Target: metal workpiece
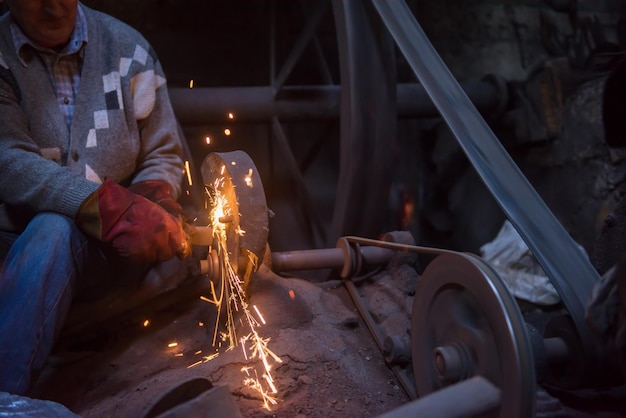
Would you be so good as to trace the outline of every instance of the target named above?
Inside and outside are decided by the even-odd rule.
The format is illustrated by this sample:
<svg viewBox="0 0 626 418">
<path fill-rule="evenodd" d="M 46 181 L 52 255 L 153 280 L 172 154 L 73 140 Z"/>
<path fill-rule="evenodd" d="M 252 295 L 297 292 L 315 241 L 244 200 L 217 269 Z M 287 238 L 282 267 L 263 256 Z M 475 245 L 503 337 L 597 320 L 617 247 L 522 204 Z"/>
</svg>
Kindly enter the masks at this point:
<svg viewBox="0 0 626 418">
<path fill-rule="evenodd" d="M 197 246 L 205 246 L 207 247 L 212 245 L 214 239 L 213 234 L 213 229 L 211 225 L 205 226 L 201 226 L 187 225 L 186 228 L 192 245 Z"/>
<path fill-rule="evenodd" d="M 557 291 L 572 318 L 581 340 L 587 361 L 591 364 L 599 363 L 601 355 L 597 340 L 584 320 L 585 305 L 600 277 L 583 251 L 571 237 L 548 208 L 520 170 L 467 96 L 437 53 L 413 15 L 405 1 L 373 0 L 373 4 L 407 61 L 435 104 L 477 172 L 510 221 L 515 227 L 541 265 Z"/>
</svg>

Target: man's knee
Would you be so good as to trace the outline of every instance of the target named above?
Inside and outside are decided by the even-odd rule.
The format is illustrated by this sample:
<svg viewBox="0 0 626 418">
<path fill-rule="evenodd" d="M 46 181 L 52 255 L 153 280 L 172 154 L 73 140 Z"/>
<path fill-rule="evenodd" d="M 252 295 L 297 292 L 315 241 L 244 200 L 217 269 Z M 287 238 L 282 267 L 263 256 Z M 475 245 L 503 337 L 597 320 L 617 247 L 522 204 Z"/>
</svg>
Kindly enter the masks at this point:
<svg viewBox="0 0 626 418">
<path fill-rule="evenodd" d="M 26 238 L 35 239 L 40 242 L 55 242 L 61 245 L 65 243 L 78 245 L 87 238 L 82 233 L 71 218 L 60 214 L 47 212 L 42 212 L 37 215 L 30 221 L 22 235 Z"/>
</svg>

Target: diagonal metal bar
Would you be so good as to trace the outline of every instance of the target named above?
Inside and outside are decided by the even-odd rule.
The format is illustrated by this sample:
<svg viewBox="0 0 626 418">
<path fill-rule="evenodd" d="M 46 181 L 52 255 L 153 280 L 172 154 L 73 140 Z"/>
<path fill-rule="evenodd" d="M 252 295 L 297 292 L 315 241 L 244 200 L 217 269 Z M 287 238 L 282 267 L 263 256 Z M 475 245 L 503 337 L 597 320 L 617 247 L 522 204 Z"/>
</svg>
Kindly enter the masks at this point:
<svg viewBox="0 0 626 418">
<path fill-rule="evenodd" d="M 328 2 L 324 1 L 314 2 L 316 7 L 311 13 L 307 21 L 294 46 L 273 83 L 274 95 L 275 97 L 284 84 L 309 42 L 312 38 L 319 22 L 328 7 Z"/>
<path fill-rule="evenodd" d="M 289 172 L 294 176 L 294 180 L 299 201 L 303 210 L 311 221 L 311 233 L 314 245 L 317 247 L 321 246 L 326 240 L 326 233 L 322 222 L 319 216 L 315 210 L 315 206 L 306 186 L 305 180 L 289 145 L 289 142 L 281 124 L 275 116 L 272 120 L 272 129 L 276 140 L 275 142 L 278 146 L 283 158 L 282 162 L 287 165 Z"/>
<path fill-rule="evenodd" d="M 391 0 L 371 0 L 409 64 L 452 131 L 474 167 L 491 193 L 531 250 L 558 291 L 574 322 L 581 338 L 586 357 L 593 362 L 598 359 L 598 348 L 593 335 L 584 320 L 586 303 L 599 276 L 587 257 L 551 212 L 520 170 L 459 85 L 428 39 L 405 1 Z"/>
<path fill-rule="evenodd" d="M 327 61 L 321 44 L 317 36 L 314 36 L 313 40 L 314 44 L 315 50 L 318 56 L 318 60 L 321 72 L 322 72 L 322 79 L 324 83 L 330 85 L 334 84 L 332 73 L 329 66 Z"/>
<path fill-rule="evenodd" d="M 318 58 L 318 64 L 320 69 L 322 73 L 322 79 L 324 83 L 330 85 L 334 84 L 332 74 L 324 53 L 322 46 L 316 33 L 314 32 L 312 39 L 313 44 L 316 54 Z M 300 0 L 300 5 L 306 15 L 308 15 L 307 0 Z"/>
</svg>

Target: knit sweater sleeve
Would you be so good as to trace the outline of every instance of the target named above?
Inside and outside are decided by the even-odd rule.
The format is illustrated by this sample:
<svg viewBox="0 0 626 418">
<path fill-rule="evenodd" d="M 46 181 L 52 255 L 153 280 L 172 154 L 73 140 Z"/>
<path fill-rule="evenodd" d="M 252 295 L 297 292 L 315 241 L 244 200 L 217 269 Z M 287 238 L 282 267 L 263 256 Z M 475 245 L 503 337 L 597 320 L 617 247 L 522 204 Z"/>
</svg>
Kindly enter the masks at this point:
<svg viewBox="0 0 626 418">
<path fill-rule="evenodd" d="M 7 79 L 8 69 L 0 79 L 0 201 L 33 213 L 44 211 L 56 212 L 73 217 L 84 199 L 97 188 L 98 184 L 92 182 L 53 161 L 47 159 L 42 156 L 41 151 L 29 134 L 29 123 L 18 102 L 18 93 Z"/>
<path fill-rule="evenodd" d="M 180 195 L 183 166 L 181 155 L 182 147 L 177 122 L 170 101 L 162 69 L 153 51 L 151 55 L 154 60 L 154 73 L 149 71 L 136 75 L 133 81 L 133 95 L 134 111 L 141 137 L 141 147 L 133 182 L 152 179 L 158 179 L 166 181 L 171 187 L 176 197 Z"/>
</svg>

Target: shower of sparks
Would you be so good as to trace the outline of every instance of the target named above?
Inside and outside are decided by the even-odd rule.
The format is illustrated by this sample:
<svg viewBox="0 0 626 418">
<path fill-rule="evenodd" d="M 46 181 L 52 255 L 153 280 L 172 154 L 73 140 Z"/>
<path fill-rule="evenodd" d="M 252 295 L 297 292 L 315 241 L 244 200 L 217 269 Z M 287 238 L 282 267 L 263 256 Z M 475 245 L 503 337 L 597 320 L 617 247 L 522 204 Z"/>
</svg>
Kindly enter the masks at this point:
<svg viewBox="0 0 626 418">
<path fill-rule="evenodd" d="M 217 309 L 217 317 L 212 343 L 214 347 L 227 342 L 228 346 L 227 351 L 240 346 L 246 360 L 258 361 L 256 365 L 242 369 L 246 376 L 243 381 L 246 386 L 258 392 L 263 401 L 263 406 L 270 411 L 271 405 L 277 405 L 277 390 L 271 372 L 273 363 L 282 363 L 281 359 L 267 347 L 270 338 L 265 339 L 261 338 L 256 329 L 266 322 L 256 306 L 252 306 L 261 322 L 254 317 L 247 300 L 244 288 L 244 282 L 234 269 L 230 260 L 227 245 L 227 228 L 232 227 L 233 210 L 225 196 L 221 191 L 224 186 L 224 177 L 219 177 L 213 184 L 213 193 L 208 193 L 210 201 L 210 216 L 214 240 L 217 244 L 217 249 L 222 264 L 221 273 L 222 277 L 216 287 L 211 281 L 211 291 L 212 299 L 204 296 L 200 299 L 214 304 Z M 244 328 L 245 335 L 239 337 L 236 328 L 236 323 L 241 323 Z M 216 357 L 216 353 L 187 367 L 190 368 Z M 219 328 L 220 323 L 226 323 L 226 332 L 220 332 Z M 239 321 L 235 320 L 235 313 L 239 313 L 243 316 Z M 235 232 L 240 236 L 246 232 L 238 228 Z M 221 174 L 223 175 L 225 169 L 222 165 Z"/>
</svg>

